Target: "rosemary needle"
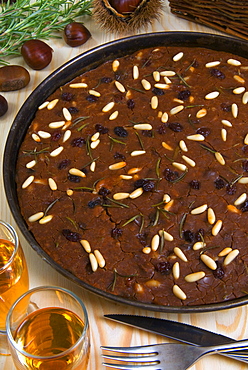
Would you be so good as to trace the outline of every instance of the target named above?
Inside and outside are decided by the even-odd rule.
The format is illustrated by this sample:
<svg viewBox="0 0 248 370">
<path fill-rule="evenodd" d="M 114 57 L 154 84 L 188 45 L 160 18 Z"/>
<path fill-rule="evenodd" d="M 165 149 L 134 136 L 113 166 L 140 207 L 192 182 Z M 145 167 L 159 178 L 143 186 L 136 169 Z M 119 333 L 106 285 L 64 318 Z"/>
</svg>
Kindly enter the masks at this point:
<svg viewBox="0 0 248 370">
<path fill-rule="evenodd" d="M 20 55 L 20 46 L 22 42 L 31 39 L 37 39 L 60 38 L 59 32 L 69 23 L 79 16 L 90 15 L 91 13 L 92 0 L 39 0 L 32 2 L 29 0 L 17 0 L 13 3 L 8 0 L 7 3 L 0 2 L 0 64 L 7 64 L 7 62 L 3 59 L 10 56 L 16 56 Z"/>
</svg>

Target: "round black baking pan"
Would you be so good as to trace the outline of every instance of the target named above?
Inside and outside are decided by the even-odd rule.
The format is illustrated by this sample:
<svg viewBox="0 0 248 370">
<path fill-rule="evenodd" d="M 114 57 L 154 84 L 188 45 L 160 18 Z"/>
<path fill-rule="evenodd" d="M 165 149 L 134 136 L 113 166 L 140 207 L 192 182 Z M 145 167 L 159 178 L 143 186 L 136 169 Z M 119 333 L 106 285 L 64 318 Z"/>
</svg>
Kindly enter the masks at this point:
<svg viewBox="0 0 248 370">
<path fill-rule="evenodd" d="M 92 49 L 78 56 L 61 66 L 50 75 L 32 92 L 18 112 L 10 129 L 5 148 L 3 162 L 3 174 L 5 191 L 8 203 L 14 218 L 20 230 L 32 248 L 37 252 L 40 257 L 48 263 L 60 273 L 89 291 L 116 302 L 147 310 L 172 313 L 190 313 L 214 311 L 237 307 L 248 303 L 248 296 L 219 303 L 200 306 L 163 306 L 143 303 L 126 299 L 98 289 L 82 281 L 60 266 L 51 259 L 48 254 L 43 251 L 29 230 L 21 214 L 18 202 L 15 179 L 16 163 L 20 146 L 23 140 L 27 130 L 32 121 L 39 106 L 59 87 L 63 85 L 82 73 L 94 68 L 105 61 L 110 60 L 130 54 L 140 49 L 151 47 L 166 46 L 185 46 L 193 48 L 200 47 L 205 47 L 213 50 L 230 52 L 243 57 L 248 57 L 248 43 L 245 41 L 228 37 L 204 33 L 180 32 L 161 32 L 138 35 L 116 40 Z"/>
</svg>

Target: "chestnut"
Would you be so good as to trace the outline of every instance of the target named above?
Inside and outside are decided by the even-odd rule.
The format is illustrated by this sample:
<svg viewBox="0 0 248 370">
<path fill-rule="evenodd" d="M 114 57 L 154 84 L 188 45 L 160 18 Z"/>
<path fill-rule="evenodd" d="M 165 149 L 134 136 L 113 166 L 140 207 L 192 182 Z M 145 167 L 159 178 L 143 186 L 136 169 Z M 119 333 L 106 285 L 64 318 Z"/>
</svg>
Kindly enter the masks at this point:
<svg viewBox="0 0 248 370">
<path fill-rule="evenodd" d="M 21 53 L 24 59 L 28 66 L 35 70 L 41 70 L 45 68 L 45 67 L 49 65 L 52 59 L 52 55 L 53 49 L 43 41 L 36 39 L 32 39 L 24 42 L 21 48 Z"/>
<path fill-rule="evenodd" d="M 13 91 L 21 89 L 27 86 L 30 80 L 30 75 L 28 71 L 23 67 L 18 65 L 8 65 L 0 68 L 0 91 Z"/>
<path fill-rule="evenodd" d="M 141 0 L 109 0 L 109 4 L 120 14 L 132 13 L 138 6 L 141 2 Z"/>
<path fill-rule="evenodd" d="M 65 26 L 64 31 L 64 39 L 65 41 L 69 46 L 74 47 L 82 45 L 91 37 L 91 33 L 89 31 L 82 23 L 76 22 L 72 22 Z"/>
<path fill-rule="evenodd" d="M 7 112 L 8 108 L 8 103 L 6 99 L 1 95 L 0 96 L 0 117 L 1 117 Z"/>
</svg>

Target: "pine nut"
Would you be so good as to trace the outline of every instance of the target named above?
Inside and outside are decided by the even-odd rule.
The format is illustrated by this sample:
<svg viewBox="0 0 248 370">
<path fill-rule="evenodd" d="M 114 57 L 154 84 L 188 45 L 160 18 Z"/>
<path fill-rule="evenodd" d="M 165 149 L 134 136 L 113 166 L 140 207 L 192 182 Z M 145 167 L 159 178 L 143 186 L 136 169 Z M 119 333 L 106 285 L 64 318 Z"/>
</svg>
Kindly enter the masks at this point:
<svg viewBox="0 0 248 370">
<path fill-rule="evenodd" d="M 146 254 L 150 254 L 151 252 L 151 248 L 149 247 L 144 247 L 142 250 L 143 253 Z"/>
<path fill-rule="evenodd" d="M 69 170 L 69 174 L 80 177 L 84 178 L 85 176 L 86 178 L 86 174 L 82 171 L 76 168 L 72 168 Z"/>
<path fill-rule="evenodd" d="M 168 122 L 168 118 L 169 118 L 168 114 L 165 112 L 164 112 L 161 117 L 161 122 L 166 123 Z"/>
<path fill-rule="evenodd" d="M 203 135 L 199 134 L 195 134 L 187 136 L 188 141 L 189 140 L 196 141 L 204 141 L 205 139 L 205 137 Z"/>
<path fill-rule="evenodd" d="M 143 187 L 142 189 L 141 187 L 136 189 L 131 193 L 130 192 L 129 196 L 131 199 L 135 199 L 142 195 L 143 193 Z"/>
<path fill-rule="evenodd" d="M 63 114 L 64 117 L 66 121 L 71 121 L 72 117 L 70 112 L 69 111 L 65 106 L 62 110 Z"/>
<path fill-rule="evenodd" d="M 248 177 L 243 177 L 237 181 L 239 182 L 237 183 L 244 184 L 248 184 Z"/>
<path fill-rule="evenodd" d="M 184 140 L 180 140 L 179 144 L 179 148 L 180 147 L 182 151 L 187 152 L 188 152 L 188 149 Z"/>
<path fill-rule="evenodd" d="M 50 138 L 51 136 L 52 135 L 48 132 L 42 131 L 38 131 L 38 135 L 43 139 Z"/>
<path fill-rule="evenodd" d="M 120 175 L 120 178 L 126 180 L 131 180 L 133 177 L 129 175 Z"/>
<path fill-rule="evenodd" d="M 176 75 L 177 74 L 173 71 L 167 70 L 169 71 L 161 71 L 160 74 L 161 76 L 172 77 Z"/>
<path fill-rule="evenodd" d="M 248 135 L 247 133 L 244 139 L 244 144 L 247 145 L 248 145 Z"/>
<path fill-rule="evenodd" d="M 173 288 L 173 294 L 178 298 L 182 300 L 186 300 L 187 296 L 186 295 L 183 291 L 178 285 L 174 285 Z"/>
<path fill-rule="evenodd" d="M 240 66 L 241 64 L 241 62 L 235 59 L 230 58 L 230 59 L 227 60 L 227 63 L 234 66 Z"/>
<path fill-rule="evenodd" d="M 240 214 L 243 212 L 237 208 L 233 205 L 228 205 L 227 208 L 227 210 L 234 213 Z"/>
<path fill-rule="evenodd" d="M 172 165 L 176 168 L 184 172 L 187 170 L 187 166 L 183 164 L 177 162 L 173 162 Z"/>
<path fill-rule="evenodd" d="M 207 218 L 210 225 L 213 225 L 215 223 L 216 219 L 215 213 L 213 209 L 210 207 L 209 207 L 207 211 Z"/>
<path fill-rule="evenodd" d="M 234 118 L 237 118 L 238 114 L 238 107 L 236 103 L 233 103 L 231 106 L 231 111 Z"/>
<path fill-rule="evenodd" d="M 55 122 L 51 122 L 48 126 L 53 129 L 55 129 L 63 127 L 65 123 L 65 121 L 59 121 Z"/>
<path fill-rule="evenodd" d="M 49 101 L 45 101 L 45 102 L 41 104 L 38 108 L 40 110 L 41 110 L 47 107 L 49 103 Z"/>
<path fill-rule="evenodd" d="M 92 141 L 90 145 L 91 149 L 96 149 L 97 147 L 100 143 L 100 139 L 99 139 L 95 141 Z"/>
<path fill-rule="evenodd" d="M 207 111 L 204 107 L 203 109 L 200 109 L 196 114 L 196 118 L 202 118 L 206 116 L 207 115 Z"/>
<path fill-rule="evenodd" d="M 91 141 L 93 141 L 93 142 L 98 140 L 100 135 L 100 134 L 101 133 L 97 132 L 91 136 Z"/>
<path fill-rule="evenodd" d="M 226 120 L 221 120 L 221 123 L 226 126 L 228 127 L 232 127 L 232 123 L 230 121 Z"/>
<path fill-rule="evenodd" d="M 173 58 L 173 61 L 177 62 L 177 61 L 181 60 L 184 54 L 183 52 L 181 52 L 177 53 Z"/>
<path fill-rule="evenodd" d="M 225 257 L 225 258 L 223 262 L 223 266 L 227 266 L 229 264 L 238 256 L 239 252 L 239 250 L 237 249 L 233 250 Z"/>
<path fill-rule="evenodd" d="M 201 254 L 200 259 L 201 257 L 202 262 L 209 268 L 212 270 L 216 270 L 217 269 L 217 265 L 215 261 L 209 256 L 205 254 Z"/>
<path fill-rule="evenodd" d="M 222 155 L 221 153 L 217 152 L 215 152 L 215 156 L 216 160 L 222 165 L 225 165 L 225 160 Z"/>
<path fill-rule="evenodd" d="M 39 136 L 35 133 L 34 132 L 31 136 L 34 141 L 36 142 L 40 142 L 41 140 Z"/>
<path fill-rule="evenodd" d="M 242 99 L 242 103 L 245 104 L 247 104 L 248 102 L 248 91 L 246 91 L 243 95 Z"/>
<path fill-rule="evenodd" d="M 134 65 L 133 68 L 133 79 L 136 80 L 139 78 L 139 70 L 138 66 Z"/>
<path fill-rule="evenodd" d="M 159 82 L 160 80 L 160 72 L 158 71 L 154 71 L 153 73 L 153 77 L 155 82 Z"/>
<path fill-rule="evenodd" d="M 113 110 L 113 108 L 115 104 L 114 102 L 111 102 L 107 104 L 102 108 L 102 112 L 107 113 L 105 112 L 109 112 L 112 108 Z"/>
<path fill-rule="evenodd" d="M 106 263 L 105 260 L 102 255 L 100 251 L 96 249 L 95 251 L 94 249 L 94 254 L 98 263 L 99 267 L 102 268 L 104 267 Z"/>
<path fill-rule="evenodd" d="M 188 260 L 184 253 L 179 247 L 175 247 L 174 250 L 175 255 L 182 260 L 182 261 L 187 262 Z"/>
<path fill-rule="evenodd" d="M 172 270 L 173 276 L 175 280 L 179 279 L 180 275 L 180 267 L 179 262 L 175 262 L 173 265 Z"/>
<path fill-rule="evenodd" d="M 157 88 L 166 90 L 169 89 L 170 86 L 166 83 L 165 84 L 161 83 L 157 83 L 153 86 Z"/>
<path fill-rule="evenodd" d="M 151 241 L 151 247 L 152 251 L 157 251 L 158 248 L 160 243 L 160 238 L 158 234 L 154 235 Z"/>
<path fill-rule="evenodd" d="M 147 152 L 144 150 L 136 150 L 132 152 L 131 153 L 130 155 L 134 157 L 137 156 L 145 154 Z"/>
<path fill-rule="evenodd" d="M 52 101 L 48 103 L 47 108 L 48 110 L 52 110 L 56 105 L 58 103 L 59 99 L 56 99 L 52 100 Z"/>
<path fill-rule="evenodd" d="M 115 110 L 117 111 L 115 111 L 109 116 L 109 120 L 111 121 L 115 120 L 118 116 L 119 115 L 119 111 Z"/>
<path fill-rule="evenodd" d="M 151 101 L 151 108 L 154 109 L 154 110 L 158 108 L 158 97 L 156 96 L 152 96 Z"/>
<path fill-rule="evenodd" d="M 81 82 L 82 83 L 74 83 L 69 85 L 70 88 L 85 88 L 89 86 L 85 83 Z"/>
<path fill-rule="evenodd" d="M 229 254 L 232 250 L 232 248 L 231 247 L 227 247 L 223 249 L 218 255 L 219 257 L 223 257 Z"/>
<path fill-rule="evenodd" d="M 120 192 L 121 193 L 116 193 L 113 195 L 113 199 L 117 200 L 121 200 L 129 198 L 130 193 Z"/>
<path fill-rule="evenodd" d="M 73 190 L 71 189 L 67 189 L 66 193 L 69 197 L 73 195 Z"/>
<path fill-rule="evenodd" d="M 210 68 L 212 68 L 218 66 L 220 63 L 220 61 L 212 61 L 214 62 L 209 62 L 205 64 L 205 67 Z"/>
<path fill-rule="evenodd" d="M 207 100 L 211 100 L 217 98 L 219 96 L 219 92 L 218 91 L 214 91 L 209 93 L 205 96 L 206 101 Z"/>
<path fill-rule="evenodd" d="M 83 240 L 80 240 L 80 243 L 83 247 L 86 252 L 89 253 L 91 252 L 91 247 L 89 241 L 85 239 L 81 239 Z"/>
<path fill-rule="evenodd" d="M 29 217 L 28 220 L 29 222 L 33 222 L 37 221 L 43 217 L 44 216 L 44 212 L 38 212 L 34 214 Z"/>
<path fill-rule="evenodd" d="M 48 215 L 44 217 L 43 217 L 39 220 L 39 224 L 45 224 L 51 221 L 53 217 L 53 215 Z"/>
<path fill-rule="evenodd" d="M 160 230 L 159 235 L 162 236 L 163 234 L 163 238 L 167 241 L 172 241 L 174 240 L 173 236 L 169 233 L 163 230 Z"/>
<path fill-rule="evenodd" d="M 110 170 L 118 170 L 124 168 L 126 166 L 126 162 L 122 161 L 123 162 L 118 162 L 111 165 L 109 167 Z"/>
<path fill-rule="evenodd" d="M 141 82 L 142 85 L 145 90 L 147 91 L 151 89 L 151 85 L 150 82 L 145 79 L 142 79 Z"/>
<path fill-rule="evenodd" d="M 22 189 L 24 189 L 28 187 L 34 180 L 34 176 L 32 175 L 30 176 L 24 181 L 22 185 Z"/>
<path fill-rule="evenodd" d="M 205 247 L 206 245 L 206 243 L 202 242 L 198 242 L 194 243 L 194 244 L 192 248 L 193 248 L 193 250 L 197 251 L 195 250 L 199 250 Z"/>
<path fill-rule="evenodd" d="M 184 109 L 184 106 L 182 105 L 178 105 L 180 106 L 177 106 L 171 109 L 170 112 L 171 115 L 175 115 L 180 112 Z"/>
<path fill-rule="evenodd" d="M 164 206 L 164 210 L 169 211 L 173 205 L 174 204 L 174 200 L 173 199 L 171 200 Z"/>
<path fill-rule="evenodd" d="M 116 81 L 114 82 L 116 87 L 120 92 L 124 93 L 126 90 L 124 86 L 118 81 Z"/>
<path fill-rule="evenodd" d="M 134 129 L 139 130 L 152 130 L 152 126 L 149 124 L 143 123 L 145 124 L 136 124 L 132 127 L 134 127 Z"/>
<path fill-rule="evenodd" d="M 237 95 L 240 94 L 241 94 L 245 91 L 245 87 L 238 87 L 234 89 L 233 88 L 233 93 Z"/>
<path fill-rule="evenodd" d="M 206 276 L 205 272 L 201 271 L 197 272 L 195 272 L 187 275 L 185 276 L 185 280 L 188 282 L 195 282 L 200 280 Z"/>
<path fill-rule="evenodd" d="M 227 130 L 225 129 L 221 129 L 221 137 L 224 142 L 228 141 L 227 140 Z"/>
<path fill-rule="evenodd" d="M 89 94 L 94 96 L 99 97 L 101 96 L 101 93 L 95 90 L 89 90 L 89 92 L 88 90 Z"/>
<path fill-rule="evenodd" d="M 235 200 L 234 205 L 236 206 L 240 205 L 245 202 L 246 198 L 247 200 L 247 195 L 248 194 L 244 193 L 242 194 Z"/>
<path fill-rule="evenodd" d="M 93 172 L 94 172 L 96 167 L 96 163 L 94 160 L 90 165 L 90 171 Z"/>
<path fill-rule="evenodd" d="M 26 164 L 26 168 L 30 169 L 31 168 L 32 168 L 36 165 L 37 161 L 35 160 L 33 160 L 31 161 Z"/>
<path fill-rule="evenodd" d="M 172 151 L 173 149 L 170 145 L 164 142 L 162 142 L 162 146 L 166 149 Z"/>
<path fill-rule="evenodd" d="M 64 148 L 63 146 L 59 146 L 58 148 L 53 150 L 50 154 L 51 157 L 56 157 L 61 153 L 63 153 L 61 152 L 65 149 Z"/>
<path fill-rule="evenodd" d="M 233 77 L 237 82 L 241 83 L 245 83 L 245 79 L 238 75 L 234 75 Z"/>
<path fill-rule="evenodd" d="M 220 220 L 218 220 L 215 224 L 212 229 L 212 235 L 215 236 L 219 233 L 222 227 L 222 221 Z"/>
<path fill-rule="evenodd" d="M 184 155 L 182 155 L 182 159 L 185 159 L 183 160 L 191 166 L 191 167 L 195 167 L 196 164 L 195 161 L 194 161 L 190 158 Z"/>
<path fill-rule="evenodd" d="M 121 63 L 117 60 L 114 60 L 112 64 L 112 68 L 115 73 L 118 69 L 120 64 Z"/>
<path fill-rule="evenodd" d="M 98 267 L 98 263 L 96 258 L 94 254 L 93 253 L 89 253 L 89 258 L 91 266 L 93 272 L 97 271 Z"/>
<path fill-rule="evenodd" d="M 209 205 L 205 204 L 204 205 L 197 207 L 193 209 L 192 209 L 190 213 L 194 215 L 202 214 L 203 213 L 207 210 L 208 206 Z"/>
<path fill-rule="evenodd" d="M 57 190 L 57 185 L 54 179 L 50 178 L 48 178 L 48 184 L 50 188 L 50 189 L 54 191 Z"/>
<path fill-rule="evenodd" d="M 163 202 L 165 203 L 169 203 L 171 199 L 170 195 L 168 194 L 164 194 L 163 198 Z"/>
<path fill-rule="evenodd" d="M 139 168 L 135 167 L 128 170 L 128 175 L 135 174 L 141 171 L 142 169 L 143 168 Z"/>
<path fill-rule="evenodd" d="M 63 137 L 63 143 L 67 141 L 71 136 L 71 130 L 66 130 Z"/>
</svg>

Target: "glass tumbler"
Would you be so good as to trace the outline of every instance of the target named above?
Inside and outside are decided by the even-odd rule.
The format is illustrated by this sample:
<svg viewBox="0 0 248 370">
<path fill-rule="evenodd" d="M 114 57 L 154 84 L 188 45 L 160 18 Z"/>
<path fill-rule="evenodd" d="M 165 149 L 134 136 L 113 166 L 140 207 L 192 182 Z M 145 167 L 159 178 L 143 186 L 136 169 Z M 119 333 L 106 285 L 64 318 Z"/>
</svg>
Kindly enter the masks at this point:
<svg viewBox="0 0 248 370">
<path fill-rule="evenodd" d="M 81 299 L 71 292 L 63 288 L 44 286 L 32 289 L 21 296 L 13 305 L 8 314 L 6 322 L 7 333 L 11 354 L 15 365 L 18 370 L 86 370 L 89 357 L 90 343 L 88 317 L 86 309 Z M 20 310 L 25 306 L 25 311 L 20 316 Z"/>
<path fill-rule="evenodd" d="M 29 282 L 26 262 L 23 251 L 19 242 L 17 234 L 13 227 L 7 223 L 0 220 L 0 354 L 5 355 L 9 353 L 7 342 L 5 322 L 9 309 L 19 296 L 29 289 Z"/>
</svg>

